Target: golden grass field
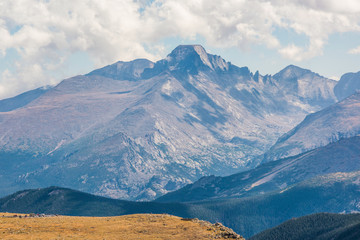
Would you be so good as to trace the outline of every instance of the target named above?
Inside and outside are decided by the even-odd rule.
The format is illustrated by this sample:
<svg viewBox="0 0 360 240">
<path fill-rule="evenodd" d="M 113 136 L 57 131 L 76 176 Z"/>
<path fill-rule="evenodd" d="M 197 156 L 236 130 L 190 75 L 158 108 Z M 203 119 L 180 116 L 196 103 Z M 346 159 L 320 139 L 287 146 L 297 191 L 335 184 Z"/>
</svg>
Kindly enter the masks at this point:
<svg viewBox="0 0 360 240">
<path fill-rule="evenodd" d="M 233 234 L 231 230 L 220 225 L 215 225 L 204 221 L 183 219 L 179 217 L 163 214 L 140 214 L 111 217 L 75 217 L 65 216 L 43 217 L 27 218 L 9 217 L 15 215 L 8 213 L 0 213 L 0 239 L 28 239 L 26 240 L 37 239 L 144 239 L 148 240 L 153 239 L 195 239 L 223 239 L 234 238 L 241 239 L 238 235 Z"/>
</svg>

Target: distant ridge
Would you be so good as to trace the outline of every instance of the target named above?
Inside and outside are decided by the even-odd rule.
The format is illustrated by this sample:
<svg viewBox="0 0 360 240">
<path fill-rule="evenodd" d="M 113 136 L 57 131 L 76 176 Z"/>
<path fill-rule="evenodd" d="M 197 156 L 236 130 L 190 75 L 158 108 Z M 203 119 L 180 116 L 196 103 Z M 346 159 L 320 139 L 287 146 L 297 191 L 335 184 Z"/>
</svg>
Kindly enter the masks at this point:
<svg viewBox="0 0 360 240">
<path fill-rule="evenodd" d="M 46 87 L 42 87 L 32 90 L 23 93 L 15 97 L 0 100 L 0 112 L 9 112 L 11 111 L 25 106 L 39 97 L 44 94 L 53 87 L 47 86 Z"/>
</svg>

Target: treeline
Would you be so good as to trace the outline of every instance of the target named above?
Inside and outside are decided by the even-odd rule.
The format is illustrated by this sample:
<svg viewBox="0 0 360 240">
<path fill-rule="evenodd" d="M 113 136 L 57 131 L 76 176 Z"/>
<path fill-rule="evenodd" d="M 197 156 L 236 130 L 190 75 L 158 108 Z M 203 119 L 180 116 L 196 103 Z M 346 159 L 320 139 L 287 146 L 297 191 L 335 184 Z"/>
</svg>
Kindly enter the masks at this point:
<svg viewBox="0 0 360 240">
<path fill-rule="evenodd" d="M 330 239 L 339 240 L 347 240 L 360 239 L 360 214 L 341 214 L 323 213 L 319 213 L 289 220 L 278 226 L 264 231 L 250 238 L 249 240 L 326 240 Z"/>
</svg>

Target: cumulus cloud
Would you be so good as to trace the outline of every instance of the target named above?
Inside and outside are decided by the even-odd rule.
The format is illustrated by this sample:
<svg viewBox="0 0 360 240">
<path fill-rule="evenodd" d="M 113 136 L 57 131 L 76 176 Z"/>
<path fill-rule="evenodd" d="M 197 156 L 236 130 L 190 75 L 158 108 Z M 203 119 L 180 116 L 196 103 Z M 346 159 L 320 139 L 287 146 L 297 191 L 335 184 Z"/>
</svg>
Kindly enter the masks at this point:
<svg viewBox="0 0 360 240">
<path fill-rule="evenodd" d="M 357 47 L 352 49 L 347 52 L 350 54 L 360 54 L 360 46 Z"/>
<path fill-rule="evenodd" d="M 156 60 L 165 54 L 162 40 L 171 37 L 193 40 L 200 36 L 211 47 L 235 47 L 246 49 L 260 45 L 277 50 L 281 56 L 298 62 L 322 54 L 322 50 L 331 34 L 341 32 L 360 31 L 360 2 L 356 0 L 297 0 L 292 1 L 280 0 L 226 0 L 222 1 L 204 0 L 121 0 L 84 0 L 80 1 L 66 0 L 13 0 L 11 1 L 0 1 L 0 57 L 6 59 L 9 49 L 15 49 L 18 56 L 14 62 L 13 69 L 5 69 L 0 75 L 0 98 L 12 95 L 21 91 L 45 84 L 57 82 L 60 75 L 67 72 L 66 62 L 74 53 L 84 52 L 89 56 L 96 67 L 120 60 L 129 60 L 140 57 Z M 293 44 L 283 45 L 274 32 L 278 28 L 289 29 L 308 38 L 308 43 L 302 46 Z"/>
<path fill-rule="evenodd" d="M 305 46 L 294 46 L 292 45 L 279 48 L 279 51 L 284 57 L 292 60 L 299 61 L 305 60 L 322 54 L 323 48 L 331 34 L 345 32 L 360 31 L 360 28 L 358 23 L 360 19 L 359 14 L 360 9 L 358 8 L 359 4 L 355 1 L 349 0 L 344 0 L 344 5 L 338 6 L 340 2 L 333 0 L 299 0 L 287 4 L 285 1 L 274 1 L 273 5 L 277 5 L 278 13 L 280 15 L 285 19 L 283 27 L 294 30 L 297 34 L 302 34 L 308 37 L 308 44 Z"/>
<path fill-rule="evenodd" d="M 243 48 L 253 44 L 264 44 L 270 47 L 278 47 L 279 41 L 271 34 L 273 26 L 281 22 L 280 16 L 277 16 L 274 9 L 271 4 L 258 1 L 240 1 L 236 0 L 220 1 L 200 1 L 186 0 L 180 1 L 170 0 L 164 1 L 158 0 L 147 9 L 145 16 L 148 19 L 153 19 L 152 25 L 152 33 L 156 35 L 155 39 L 169 34 L 174 35 L 178 35 L 184 38 L 193 38 L 197 35 L 203 36 L 210 45 L 220 47 L 229 47 L 236 46 Z"/>
<path fill-rule="evenodd" d="M 65 0 L 59 1 L 15 0 L 13 1 L 0 1 L 0 33 L 2 37 L 0 44 L 0 53 L 4 57 L 8 49 L 15 48 L 19 56 L 14 65 L 15 70 L 5 72 L 1 76 L 0 84 L 4 90 L 0 92 L 0 96 L 10 96 L 14 93 L 20 91 L 24 88 L 29 88 L 47 83 L 57 82 L 53 72 L 60 71 L 66 72 L 66 61 L 73 53 L 84 51 L 91 57 L 95 67 L 121 59 L 126 61 L 138 57 L 153 58 L 157 57 L 145 50 L 141 31 L 143 23 L 139 10 L 139 3 L 128 0 L 118 1 L 114 0 L 98 1 L 93 0 L 75 1 Z"/>
<path fill-rule="evenodd" d="M 338 13 L 347 13 L 345 14 L 352 13 L 359 13 L 360 11 L 360 2 L 357 0 L 341 0 L 343 1 L 335 0 L 296 0 L 297 5 L 302 5 L 315 10 L 331 12 Z"/>
</svg>

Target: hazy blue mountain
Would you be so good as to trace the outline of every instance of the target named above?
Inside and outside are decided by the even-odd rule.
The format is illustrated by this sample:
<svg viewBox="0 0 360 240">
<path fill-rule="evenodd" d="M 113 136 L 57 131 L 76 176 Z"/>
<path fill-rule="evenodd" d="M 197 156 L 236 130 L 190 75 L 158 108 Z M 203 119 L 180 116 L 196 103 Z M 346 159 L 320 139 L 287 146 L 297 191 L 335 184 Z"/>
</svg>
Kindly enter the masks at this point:
<svg viewBox="0 0 360 240">
<path fill-rule="evenodd" d="M 120 61 L 114 64 L 106 66 L 102 68 L 93 71 L 87 74 L 87 76 L 96 76 L 96 75 L 105 77 L 118 80 L 128 80 L 133 81 L 140 80 L 143 73 L 145 69 L 154 67 L 154 63 L 146 59 L 138 59 L 130 62 L 126 62 Z"/>
<path fill-rule="evenodd" d="M 125 201 L 105 198 L 67 189 L 53 187 L 45 189 L 29 190 L 21 191 L 7 197 L 0 199 L 0 211 L 31 213 L 39 213 L 94 216 L 108 216 L 137 213 L 167 213 L 189 218 L 197 218 L 214 222 L 220 222 L 240 233 L 247 238 L 266 229 L 274 227 L 283 222 L 292 218 L 320 212 L 347 213 L 360 210 L 360 171 L 351 173 L 337 173 L 319 177 L 294 185 L 282 191 L 248 198 L 181 203 L 134 202 Z"/>
<path fill-rule="evenodd" d="M 23 93 L 14 97 L 1 100 L 0 101 L 0 112 L 8 112 L 19 108 L 25 106 L 31 102 L 47 92 L 52 87 L 47 86 L 46 87 L 42 87 L 32 90 Z"/>
<path fill-rule="evenodd" d="M 272 77 L 278 82 L 280 87 L 289 94 L 292 94 L 296 96 L 301 98 L 305 103 L 312 105 L 318 105 L 322 107 L 325 107 L 337 101 L 336 97 L 333 90 L 337 82 L 323 77 L 309 70 L 298 67 L 291 64 Z M 348 96 L 352 94 L 346 95 Z"/>
<path fill-rule="evenodd" d="M 287 189 L 289 186 L 320 175 L 339 172 L 350 172 L 356 170 L 360 170 L 360 137 L 358 136 L 339 141 L 310 151 L 296 156 L 263 164 L 254 169 L 225 177 L 217 177 L 213 176 L 205 177 L 176 191 L 166 194 L 156 200 L 162 202 L 181 201 L 194 201 L 210 199 L 235 198 L 239 198 L 267 193 L 268 192 Z"/>
<path fill-rule="evenodd" d="M 349 97 L 318 112 L 309 115 L 298 125 L 290 131 L 282 136 L 276 143 L 265 155 L 264 161 L 269 161 L 298 154 L 318 147 L 323 146 L 340 139 L 360 135 L 360 93 L 355 93 Z"/>
<path fill-rule="evenodd" d="M 333 239 L 336 240 L 349 240 L 360 239 L 360 214 L 341 214 L 319 213 L 298 218 L 294 218 L 283 223 L 271 229 L 266 230 L 250 238 L 250 240 L 325 240 Z"/>
<path fill-rule="evenodd" d="M 280 136 L 289 131 L 309 113 L 317 111 L 333 100 L 333 81 L 293 66 L 286 68 L 274 78 L 268 75 L 253 74 L 247 67 L 240 68 L 226 61 L 219 56 L 208 54 L 200 45 L 184 45 L 176 48 L 164 59 L 154 63 L 141 58 L 130 62 L 118 62 L 87 74 L 66 79 L 20 109 L 0 114 L 0 181 L 0 197 L 20 189 L 59 185 L 114 198 L 143 200 L 152 199 L 179 188 L 204 176 L 214 174 L 223 176 L 251 168 L 258 164 L 254 159 L 270 148 Z M 285 86 L 289 81 L 296 81 L 299 86 L 306 85 L 309 94 L 303 95 L 301 86 L 293 89 Z M 312 84 L 308 84 L 312 77 Z"/>
<path fill-rule="evenodd" d="M 336 96 L 339 100 L 341 100 L 355 93 L 355 92 L 360 90 L 360 72 L 356 72 L 358 73 L 347 73 L 342 76 L 340 80 L 337 84 L 334 89 L 334 92 Z"/>
</svg>

